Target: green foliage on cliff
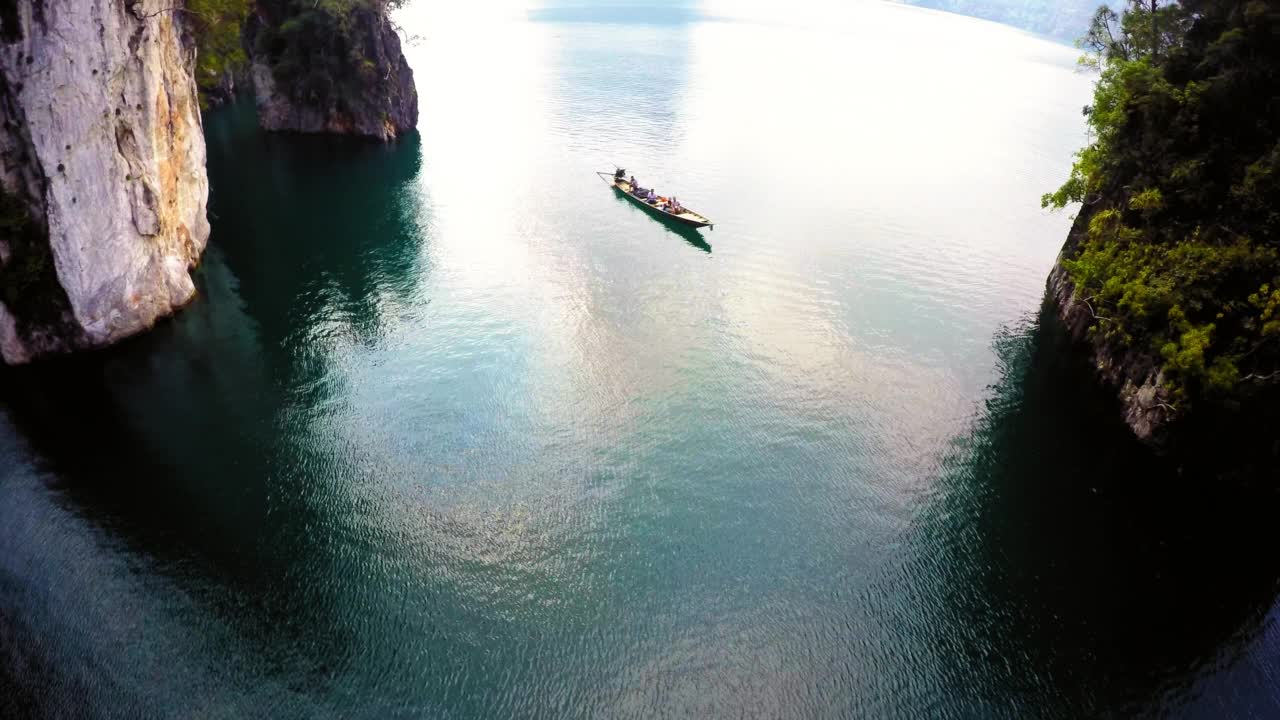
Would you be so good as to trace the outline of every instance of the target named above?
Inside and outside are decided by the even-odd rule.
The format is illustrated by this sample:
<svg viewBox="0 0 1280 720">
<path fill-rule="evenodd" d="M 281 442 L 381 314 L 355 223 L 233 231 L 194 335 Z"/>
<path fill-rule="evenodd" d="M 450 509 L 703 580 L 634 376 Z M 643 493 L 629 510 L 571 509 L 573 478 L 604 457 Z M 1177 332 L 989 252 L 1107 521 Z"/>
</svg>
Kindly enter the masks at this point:
<svg viewBox="0 0 1280 720">
<path fill-rule="evenodd" d="M 1230 403 L 1280 376 L 1280 155 L 1280 1 L 1187 0 L 1179 4 L 1143 2 L 1132 4 L 1123 18 L 1101 7 L 1083 43 L 1091 52 L 1085 62 L 1101 68 L 1092 106 L 1086 108 L 1092 143 L 1080 151 L 1067 183 L 1043 199 L 1047 207 L 1081 203 L 1088 225 L 1084 240 L 1065 257 L 1063 265 L 1097 319 L 1092 331 L 1116 348 L 1145 354 L 1164 367 L 1172 395 L 1183 410 L 1201 399 Z"/>
<path fill-rule="evenodd" d="M 253 0 L 186 0 L 186 23 L 197 43 L 197 57 L 196 80 L 201 92 L 202 103 L 207 102 L 208 95 L 220 93 L 228 76 L 240 74 L 247 65 L 248 60 L 241 39 L 243 25 L 253 7 Z"/>
<path fill-rule="evenodd" d="M 359 43 L 351 41 L 356 12 L 361 9 L 382 15 L 401 6 L 406 0 L 185 0 L 184 19 L 197 44 L 196 78 L 204 101 L 225 91 L 227 77 L 242 75 L 250 62 L 244 41 L 244 27 L 256 9 L 265 21 L 265 32 L 259 32 L 254 42 L 260 44 L 258 49 L 272 58 L 272 70 L 281 86 L 295 88 L 300 95 L 327 95 L 335 91 L 334 81 L 356 83 L 367 79 L 345 72 L 342 59 L 346 57 L 361 60 Z"/>
<path fill-rule="evenodd" d="M 381 18 L 405 0 L 258 0 L 263 22 L 254 36 L 253 56 L 267 60 L 278 87 L 296 100 L 315 106 L 339 105 L 362 94 L 362 90 L 377 79 L 377 64 L 367 57 L 365 45 L 359 39 L 357 24 L 370 18 Z"/>
</svg>

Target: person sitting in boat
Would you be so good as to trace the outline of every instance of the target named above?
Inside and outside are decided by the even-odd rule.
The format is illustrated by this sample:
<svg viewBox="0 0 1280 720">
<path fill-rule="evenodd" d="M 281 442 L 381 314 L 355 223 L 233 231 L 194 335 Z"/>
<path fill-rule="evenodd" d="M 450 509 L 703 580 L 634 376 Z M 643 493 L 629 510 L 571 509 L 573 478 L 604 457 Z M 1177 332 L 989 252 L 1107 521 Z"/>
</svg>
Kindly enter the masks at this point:
<svg viewBox="0 0 1280 720">
<path fill-rule="evenodd" d="M 633 189 L 638 189 L 638 184 L 636 179 L 633 174 L 629 179 L 629 184 Z"/>
<path fill-rule="evenodd" d="M 672 213 L 679 213 L 683 211 L 682 207 L 675 196 L 672 196 L 667 203 L 667 210 Z"/>
<path fill-rule="evenodd" d="M 648 193 L 646 197 L 646 201 L 650 204 L 656 204 L 658 200 L 656 193 L 653 189 L 649 189 Z"/>
</svg>

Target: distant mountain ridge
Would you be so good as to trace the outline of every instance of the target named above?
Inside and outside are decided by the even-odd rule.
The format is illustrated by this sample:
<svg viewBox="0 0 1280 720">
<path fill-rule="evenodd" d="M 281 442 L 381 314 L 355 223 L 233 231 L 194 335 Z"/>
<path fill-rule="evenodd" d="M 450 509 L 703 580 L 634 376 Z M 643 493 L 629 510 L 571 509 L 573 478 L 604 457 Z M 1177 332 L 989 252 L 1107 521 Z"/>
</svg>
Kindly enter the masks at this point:
<svg viewBox="0 0 1280 720">
<path fill-rule="evenodd" d="M 1084 34 L 1093 13 L 1102 4 L 1102 0 L 949 0 L 900 0 L 908 5 L 931 8 L 993 21 L 1030 31 L 1070 44 Z M 1108 2 L 1113 8 L 1118 9 L 1122 4 L 1114 2 Z"/>
</svg>

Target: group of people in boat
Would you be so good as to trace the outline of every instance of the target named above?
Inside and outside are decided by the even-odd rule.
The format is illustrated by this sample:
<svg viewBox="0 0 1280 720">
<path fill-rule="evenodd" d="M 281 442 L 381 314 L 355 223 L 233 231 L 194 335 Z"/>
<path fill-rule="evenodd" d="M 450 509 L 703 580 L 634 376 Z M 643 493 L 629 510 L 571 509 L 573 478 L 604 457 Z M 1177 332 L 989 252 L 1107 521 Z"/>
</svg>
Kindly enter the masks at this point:
<svg viewBox="0 0 1280 720">
<path fill-rule="evenodd" d="M 676 197 L 665 198 L 658 196 L 653 188 L 643 189 L 633 175 L 624 181 L 625 170 L 619 169 L 615 174 L 615 181 L 619 183 L 625 182 L 630 186 L 632 195 L 669 213 L 677 214 L 685 210 Z"/>
</svg>

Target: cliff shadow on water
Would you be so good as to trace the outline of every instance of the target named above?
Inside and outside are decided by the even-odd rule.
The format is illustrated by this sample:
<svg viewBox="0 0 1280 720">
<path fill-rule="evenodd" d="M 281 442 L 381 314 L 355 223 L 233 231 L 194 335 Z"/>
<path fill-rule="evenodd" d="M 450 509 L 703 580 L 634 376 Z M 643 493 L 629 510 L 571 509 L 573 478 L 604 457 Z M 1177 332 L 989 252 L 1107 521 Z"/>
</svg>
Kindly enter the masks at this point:
<svg viewBox="0 0 1280 720">
<path fill-rule="evenodd" d="M 252 104 L 238 103 L 206 118 L 215 241 L 195 276 L 199 297 L 182 313 L 118 347 L 0 371 L 0 401 L 35 445 L 51 444 L 50 458 L 93 465 L 96 472 L 146 468 L 129 476 L 198 471 L 185 458 L 219 456 L 200 449 L 208 442 L 241 438 L 248 444 L 228 448 L 239 462 L 264 454 L 249 447 L 271 439 L 275 415 L 297 404 L 298 396 L 328 383 L 327 344 L 338 340 L 369 346 L 380 342 L 429 270 L 423 263 L 424 212 L 416 181 L 421 162 L 416 134 L 388 146 L 350 138 L 267 134 L 256 129 Z M 85 442 L 109 456 L 88 462 L 93 453 L 62 451 Z M 120 420 L 156 422 L 131 431 Z"/>
<path fill-rule="evenodd" d="M 269 335 L 287 336 L 296 331 L 313 329 L 325 311 L 344 321 L 365 341 L 374 341 L 393 306 L 406 300 L 426 272 L 420 246 L 426 213 L 416 180 L 421 166 L 421 143 L 415 131 L 385 146 L 355 137 L 259 132 L 253 105 L 242 101 L 216 113 L 206 123 L 211 189 L 211 212 L 222 250 L 240 282 L 241 293 L 254 315 L 259 321 L 289 323 L 267 329 Z"/>
<path fill-rule="evenodd" d="M 331 676 L 316 657 L 342 657 L 356 632 L 334 608 L 360 606 L 317 578 L 339 574 L 336 545 L 310 536 L 320 526 L 340 535 L 355 502 L 333 502 L 336 495 L 351 491 L 350 478 L 320 478 L 339 449 L 323 440 L 325 409 L 344 401 L 349 389 L 329 347 L 338 342 L 374 345 L 381 341 L 425 273 L 423 212 L 416 178 L 421 162 L 416 134 L 387 145 L 343 138 L 268 135 L 257 130 L 251 103 L 239 103 L 205 117 L 212 188 L 212 243 L 195 277 L 199 296 L 186 310 L 144 335 L 105 350 L 0 371 L 0 485 L 7 502 L 0 507 L 0 579 L 0 606 L 15 613 L 1 619 L 0 685 L 18 675 L 18 686 L 59 688 L 43 697 L 12 696 L 17 710 L 59 715 L 75 709 L 46 703 L 85 702 L 94 707 L 134 708 L 142 716 L 205 702 L 249 716 L 273 684 L 242 697 L 243 672 L 282 672 L 311 685 Z M 126 547 L 130 571 L 68 555 L 91 550 L 62 536 L 78 527 L 102 534 L 104 546 Z M 178 642 L 186 602 L 221 620 L 224 634 L 206 624 L 199 637 Z M 59 537 L 40 549 L 25 544 L 31 518 L 51 515 L 60 521 L 37 528 Z M 144 628 L 122 622 L 113 614 L 143 598 L 166 606 L 129 609 L 148 618 Z M 73 614 L 44 611 L 81 592 L 102 596 Z M 140 592 L 128 580 L 140 567 L 156 577 L 154 592 Z M 58 658 L 81 657 L 82 668 L 61 668 Z M 249 658 L 233 657 L 227 647 L 250 648 Z M 313 647 L 304 657 L 275 648 Z M 93 677 L 114 677 L 114 684 L 93 683 Z M 81 521 L 67 523 L 60 507 Z"/>
<path fill-rule="evenodd" d="M 1014 717 L 1079 717 L 1183 714 L 1212 717 L 1280 708 L 1265 669 L 1275 662 L 1265 630 L 1277 596 L 1280 562 L 1273 550 L 1272 529 L 1280 501 L 1273 488 L 1188 470 L 1140 445 L 1121 421 L 1114 396 L 1097 387 L 1052 310 L 1046 306 L 1035 320 L 1001 335 L 996 344 L 1001 376 L 968 436 L 958 442 L 941 466 L 939 482 L 917 515 L 906 542 L 910 550 L 891 591 L 911 595 L 918 614 L 890 619 L 934 639 L 941 684 L 978 714 Z"/>
</svg>

